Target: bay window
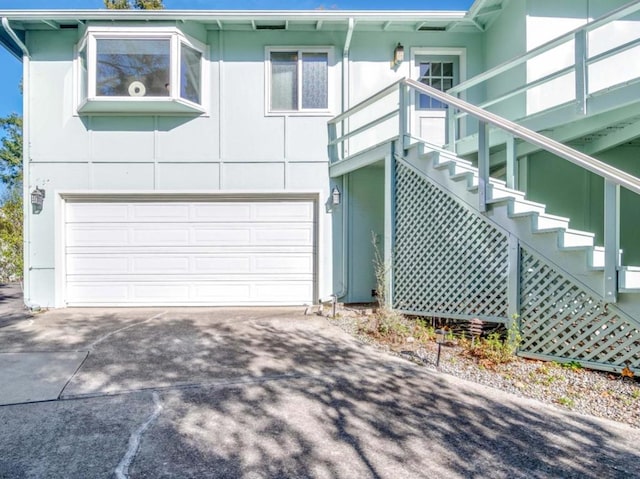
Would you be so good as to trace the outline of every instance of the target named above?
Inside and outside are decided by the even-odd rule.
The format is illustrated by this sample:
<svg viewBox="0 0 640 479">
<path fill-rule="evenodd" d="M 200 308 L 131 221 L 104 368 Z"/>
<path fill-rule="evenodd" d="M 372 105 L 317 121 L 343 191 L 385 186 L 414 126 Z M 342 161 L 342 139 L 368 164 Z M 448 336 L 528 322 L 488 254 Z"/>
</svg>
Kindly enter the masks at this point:
<svg viewBox="0 0 640 479">
<path fill-rule="evenodd" d="M 116 113 L 120 112 L 167 113 L 185 112 L 204 113 L 203 86 L 205 63 L 203 59 L 206 46 L 188 37 L 175 28 L 97 28 L 89 27 L 85 36 L 78 47 L 79 102 L 78 109 L 79 113 Z"/>
</svg>

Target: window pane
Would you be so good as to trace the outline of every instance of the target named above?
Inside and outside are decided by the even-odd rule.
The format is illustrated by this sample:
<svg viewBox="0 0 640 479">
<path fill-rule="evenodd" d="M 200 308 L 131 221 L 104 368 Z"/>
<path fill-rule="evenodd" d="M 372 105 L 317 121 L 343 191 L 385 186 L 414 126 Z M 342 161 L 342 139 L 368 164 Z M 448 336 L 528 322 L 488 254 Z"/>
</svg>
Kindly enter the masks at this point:
<svg viewBox="0 0 640 479">
<path fill-rule="evenodd" d="M 430 66 L 431 66 L 429 62 L 424 62 L 426 63 L 420 63 L 419 67 L 420 73 L 420 77 L 425 76 L 430 74 Z"/>
<path fill-rule="evenodd" d="M 326 109 L 328 106 L 328 57 L 327 53 L 302 53 L 302 109 Z"/>
<path fill-rule="evenodd" d="M 440 76 L 442 71 L 442 67 L 441 69 L 442 64 L 439 62 L 433 62 L 432 64 L 432 68 L 431 75 L 434 76 Z"/>
<path fill-rule="evenodd" d="M 96 94 L 100 96 L 169 96 L 170 70 L 170 40 L 132 39 L 97 39 Z"/>
<path fill-rule="evenodd" d="M 453 77 L 453 63 L 448 62 L 444 62 L 446 63 L 443 63 L 443 76 Z"/>
<path fill-rule="evenodd" d="M 201 53 L 193 48 L 181 43 L 180 83 L 180 96 L 195 103 L 201 103 Z"/>
<path fill-rule="evenodd" d="M 271 109 L 284 111 L 289 110 L 297 110 L 298 84 L 298 78 L 297 65 L 298 57 L 297 52 L 271 52 Z"/>
<path fill-rule="evenodd" d="M 86 48 L 83 48 L 79 53 L 80 80 L 80 87 L 81 101 L 85 100 L 88 95 L 88 86 L 87 61 Z"/>
<path fill-rule="evenodd" d="M 431 99 L 428 95 L 418 93 L 417 95 L 418 101 L 418 108 L 423 109 L 430 108 L 431 106 Z"/>
</svg>

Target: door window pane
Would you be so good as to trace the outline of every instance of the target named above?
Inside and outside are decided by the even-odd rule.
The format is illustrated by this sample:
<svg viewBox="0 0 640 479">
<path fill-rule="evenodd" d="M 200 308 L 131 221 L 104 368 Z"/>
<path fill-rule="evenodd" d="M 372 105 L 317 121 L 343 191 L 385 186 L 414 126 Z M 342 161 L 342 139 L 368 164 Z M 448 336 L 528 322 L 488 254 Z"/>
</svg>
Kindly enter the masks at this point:
<svg viewBox="0 0 640 479">
<path fill-rule="evenodd" d="M 100 96 L 169 96 L 170 70 L 170 39 L 97 39 L 96 94 Z"/>
<path fill-rule="evenodd" d="M 327 82 L 328 84 L 328 58 L 327 53 L 302 53 L 302 109 L 326 109 L 328 105 Z"/>
<path fill-rule="evenodd" d="M 441 91 L 446 91 L 453 87 L 454 75 L 454 64 L 451 62 L 421 62 L 419 65 L 420 76 L 418 80 L 423 83 Z M 447 105 L 426 95 L 418 93 L 416 103 L 418 109 L 440 109 L 447 108 Z"/>
<path fill-rule="evenodd" d="M 298 56 L 297 52 L 271 52 L 271 108 L 278 111 L 297 110 L 298 84 L 298 77 L 297 66 Z"/>
<path fill-rule="evenodd" d="M 180 97 L 196 103 L 201 103 L 201 53 L 198 51 L 182 43 L 181 44 L 180 71 Z"/>
</svg>

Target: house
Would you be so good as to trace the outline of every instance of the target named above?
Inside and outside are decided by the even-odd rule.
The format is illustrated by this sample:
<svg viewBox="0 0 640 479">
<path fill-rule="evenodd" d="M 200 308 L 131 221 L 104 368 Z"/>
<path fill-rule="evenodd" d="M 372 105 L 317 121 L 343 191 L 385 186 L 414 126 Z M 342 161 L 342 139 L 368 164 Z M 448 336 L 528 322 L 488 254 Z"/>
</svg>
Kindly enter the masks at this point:
<svg viewBox="0 0 640 479">
<path fill-rule="evenodd" d="M 431 316 L 511 322 L 516 316 L 524 339 L 521 355 L 579 362 L 606 370 L 640 366 L 640 268 L 639 222 L 640 154 L 640 2 L 601 0 L 476 0 L 468 12 L 438 11 L 1 11 L 0 43 L 24 62 L 25 186 L 25 300 L 29 306 L 274 305 L 315 303 L 333 296 L 345 302 L 369 302 L 377 287 L 372 261 L 376 244 L 386 259 L 388 300 L 401 311 Z"/>
</svg>

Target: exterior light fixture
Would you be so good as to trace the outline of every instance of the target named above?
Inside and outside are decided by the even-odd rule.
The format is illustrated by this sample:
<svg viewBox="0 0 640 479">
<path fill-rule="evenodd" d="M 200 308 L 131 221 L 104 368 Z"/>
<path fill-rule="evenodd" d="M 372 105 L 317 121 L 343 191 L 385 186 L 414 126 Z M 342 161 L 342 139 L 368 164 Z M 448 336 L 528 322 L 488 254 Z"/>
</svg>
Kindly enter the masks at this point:
<svg viewBox="0 0 640 479">
<path fill-rule="evenodd" d="M 331 203 L 334 207 L 335 206 L 339 205 L 341 202 L 341 193 L 337 186 L 334 186 L 331 193 Z"/>
<path fill-rule="evenodd" d="M 397 66 L 404 61 L 404 48 L 402 44 L 398 43 L 394 50 L 393 54 L 392 67 L 396 67 Z"/>
<path fill-rule="evenodd" d="M 439 367 L 440 358 L 441 354 L 441 348 L 445 341 L 446 333 L 446 331 L 442 329 L 437 329 L 435 332 L 436 338 L 436 342 L 438 346 L 437 358 L 436 363 L 436 367 Z"/>
<path fill-rule="evenodd" d="M 41 189 L 37 187 L 31 192 L 31 198 L 32 210 L 34 214 L 38 214 L 42 211 L 44 202 L 45 194 L 45 190 Z"/>
</svg>

